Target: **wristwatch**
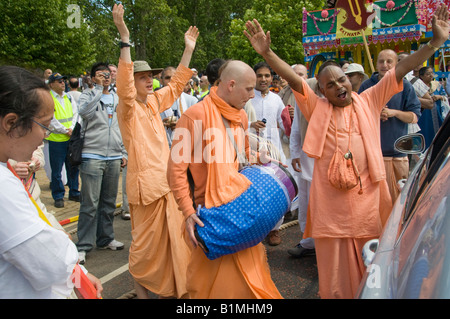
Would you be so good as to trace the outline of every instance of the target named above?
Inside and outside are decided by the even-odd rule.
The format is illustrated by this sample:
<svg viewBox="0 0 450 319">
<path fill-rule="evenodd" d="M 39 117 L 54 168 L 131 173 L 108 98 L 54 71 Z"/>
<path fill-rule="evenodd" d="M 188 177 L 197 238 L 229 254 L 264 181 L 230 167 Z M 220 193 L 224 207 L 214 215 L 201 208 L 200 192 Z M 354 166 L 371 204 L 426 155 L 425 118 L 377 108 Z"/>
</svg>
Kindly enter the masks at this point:
<svg viewBox="0 0 450 319">
<path fill-rule="evenodd" d="M 133 46 L 129 43 L 125 43 L 121 41 L 119 42 L 119 46 L 121 49 L 125 47 L 130 47 Z"/>
</svg>

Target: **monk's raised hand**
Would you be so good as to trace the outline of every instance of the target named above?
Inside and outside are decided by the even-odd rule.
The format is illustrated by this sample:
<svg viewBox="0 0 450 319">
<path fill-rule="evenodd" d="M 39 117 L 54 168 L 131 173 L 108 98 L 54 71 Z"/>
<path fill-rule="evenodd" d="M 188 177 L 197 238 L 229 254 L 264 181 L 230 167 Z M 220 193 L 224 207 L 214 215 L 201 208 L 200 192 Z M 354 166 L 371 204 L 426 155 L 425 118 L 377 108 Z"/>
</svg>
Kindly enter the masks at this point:
<svg viewBox="0 0 450 319">
<path fill-rule="evenodd" d="M 194 50 L 195 48 L 197 39 L 199 35 L 199 31 L 197 27 L 195 26 L 190 26 L 186 33 L 185 34 L 185 45 L 187 49 L 189 49 Z"/>
<path fill-rule="evenodd" d="M 445 4 L 443 4 L 437 8 L 433 15 L 432 20 L 432 26 L 433 38 L 441 44 L 445 42 L 448 38 L 450 30 L 450 26 L 448 20 L 449 17 L 448 8 Z"/>
<path fill-rule="evenodd" d="M 114 22 L 122 38 L 122 40 L 125 38 L 129 38 L 129 31 L 124 21 L 124 9 L 122 4 L 116 5 L 118 4 L 114 4 L 112 13 Z"/>
<path fill-rule="evenodd" d="M 246 21 L 246 30 L 244 30 L 244 33 L 257 53 L 263 55 L 264 52 L 270 51 L 271 38 L 270 37 L 270 31 L 264 33 L 263 29 L 257 20 L 253 18 L 253 21 Z"/>
</svg>

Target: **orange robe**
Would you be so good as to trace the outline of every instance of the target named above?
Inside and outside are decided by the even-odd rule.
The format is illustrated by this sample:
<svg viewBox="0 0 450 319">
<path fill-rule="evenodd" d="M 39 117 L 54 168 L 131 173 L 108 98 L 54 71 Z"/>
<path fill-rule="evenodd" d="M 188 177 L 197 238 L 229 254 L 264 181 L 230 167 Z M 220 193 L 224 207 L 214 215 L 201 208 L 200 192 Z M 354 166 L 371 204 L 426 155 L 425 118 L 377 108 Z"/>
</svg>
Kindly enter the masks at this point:
<svg viewBox="0 0 450 319">
<path fill-rule="evenodd" d="M 128 167 L 126 185 L 131 217 L 132 233 L 132 242 L 130 247 L 129 264 L 129 270 L 136 281 L 147 289 L 161 296 L 166 297 L 174 296 L 180 298 L 186 295 L 186 271 L 190 253 L 189 249 L 182 236 L 183 216 L 178 207 L 168 185 L 166 176 L 168 156 L 170 152 L 165 130 L 159 113 L 170 107 L 181 93 L 185 85 L 192 76 L 192 71 L 182 65 L 178 67 L 168 86 L 161 89 L 148 96 L 146 105 L 137 101 L 133 73 L 133 63 L 126 63 L 121 59 L 118 66 L 117 89 L 119 104 L 117 109 L 119 124 L 124 144 L 128 153 Z"/>
<path fill-rule="evenodd" d="M 354 110 L 351 105 L 342 108 L 333 106 L 324 98 L 318 98 L 305 82 L 303 86 L 304 95 L 294 91 L 298 106 L 309 123 L 303 150 L 310 156 L 316 158 L 313 174 L 308 211 L 308 218 L 304 236 L 315 238 L 319 275 L 319 292 L 322 298 L 353 298 L 364 271 L 364 267 L 361 257 L 361 238 L 363 244 L 366 240 L 379 236 L 392 208 L 391 200 L 385 177 L 385 172 L 380 143 L 379 122 L 381 110 L 390 97 L 402 89 L 402 82 L 398 83 L 395 77 L 395 70 L 391 70 L 377 85 L 359 95 L 352 92 Z M 348 191 L 338 190 L 328 182 L 328 168 L 336 147 L 335 132 L 336 128 L 339 148 L 346 154 L 348 146 L 349 129 L 351 133 L 351 150 L 362 180 L 363 194 L 359 194 L 359 185 Z M 349 128 L 351 112 L 353 112 L 353 125 Z"/>
<path fill-rule="evenodd" d="M 168 181 L 174 195 L 186 218 L 195 212 L 187 175 L 189 169 L 194 185 L 192 194 L 196 205 L 216 206 L 233 199 L 242 193 L 248 186 L 245 180 L 240 180 L 237 173 L 238 165 L 234 160 L 236 154 L 232 146 L 221 145 L 232 153 L 232 166 L 229 162 L 212 167 L 205 161 L 204 152 L 209 143 L 204 133 L 211 121 L 216 129 L 220 130 L 222 137 L 227 138 L 224 125 L 220 119 L 214 122 L 210 113 L 217 112 L 217 105 L 232 108 L 216 95 L 216 88 L 212 88 L 209 95 L 201 102 L 189 108 L 180 119 L 176 127 L 168 168 Z M 236 298 L 255 299 L 282 298 L 271 278 L 264 245 L 260 244 L 233 254 L 223 256 L 214 260 L 209 260 L 199 246 L 193 250 L 188 268 L 187 283 L 190 298 L 231 299 Z M 243 129 L 247 131 L 248 123 L 245 111 L 241 110 L 238 115 Z M 244 146 L 248 157 L 250 149 L 247 139 Z M 209 175 L 215 172 L 219 174 L 213 178 Z"/>
</svg>

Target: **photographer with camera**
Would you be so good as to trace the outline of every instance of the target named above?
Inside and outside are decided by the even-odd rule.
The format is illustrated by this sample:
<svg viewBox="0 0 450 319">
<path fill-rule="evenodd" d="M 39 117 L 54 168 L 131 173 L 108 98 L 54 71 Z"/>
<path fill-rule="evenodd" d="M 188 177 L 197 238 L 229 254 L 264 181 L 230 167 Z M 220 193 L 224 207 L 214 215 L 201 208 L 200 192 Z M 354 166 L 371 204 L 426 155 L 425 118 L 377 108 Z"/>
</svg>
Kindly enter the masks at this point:
<svg viewBox="0 0 450 319">
<path fill-rule="evenodd" d="M 91 76 L 95 85 L 93 89 L 83 92 L 79 100 L 79 114 L 83 120 L 81 135 L 85 137 L 82 152 L 82 162 L 80 166 L 80 175 L 82 183 L 81 190 L 81 199 L 78 226 L 78 239 L 77 246 L 79 253 L 80 262 L 84 264 L 86 253 L 94 247 L 94 241 L 98 248 L 117 250 L 123 249 L 124 245 L 114 239 L 113 223 L 121 164 L 122 160 L 126 165 L 127 159 L 127 154 L 124 147 L 118 123 L 116 110 L 118 103 L 118 95 L 113 91 L 108 91 L 111 83 L 110 71 L 106 63 L 98 62 L 92 67 Z"/>
</svg>

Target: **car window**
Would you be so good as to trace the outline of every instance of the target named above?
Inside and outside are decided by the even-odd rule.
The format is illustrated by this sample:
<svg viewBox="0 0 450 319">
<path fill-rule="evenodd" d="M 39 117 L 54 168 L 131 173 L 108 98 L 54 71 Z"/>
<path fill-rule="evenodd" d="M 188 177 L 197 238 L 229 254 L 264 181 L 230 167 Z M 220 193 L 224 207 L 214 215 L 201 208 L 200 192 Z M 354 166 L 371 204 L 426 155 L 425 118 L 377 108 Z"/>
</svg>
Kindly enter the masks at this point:
<svg viewBox="0 0 450 319">
<path fill-rule="evenodd" d="M 430 148 L 426 154 L 426 156 L 420 167 L 417 171 L 414 177 L 414 181 L 407 195 L 407 199 L 405 207 L 402 225 L 402 229 L 406 226 L 414 214 L 415 209 L 418 203 L 422 198 L 437 175 L 450 160 L 450 140 L 447 136 L 447 140 L 443 147 L 439 150 Z M 430 146 L 434 148 L 434 145 Z"/>
<path fill-rule="evenodd" d="M 401 227 L 404 225 L 409 218 L 418 200 L 423 192 L 427 189 L 427 185 L 433 177 L 433 173 L 440 167 L 446 156 L 446 152 L 448 152 L 448 148 L 450 132 L 450 113 L 446 118 L 428 150 L 426 152 L 425 157 L 419 168 L 414 175 L 409 177 L 412 179 L 412 184 L 407 194 L 407 198 L 405 206 L 403 219 Z"/>
</svg>

